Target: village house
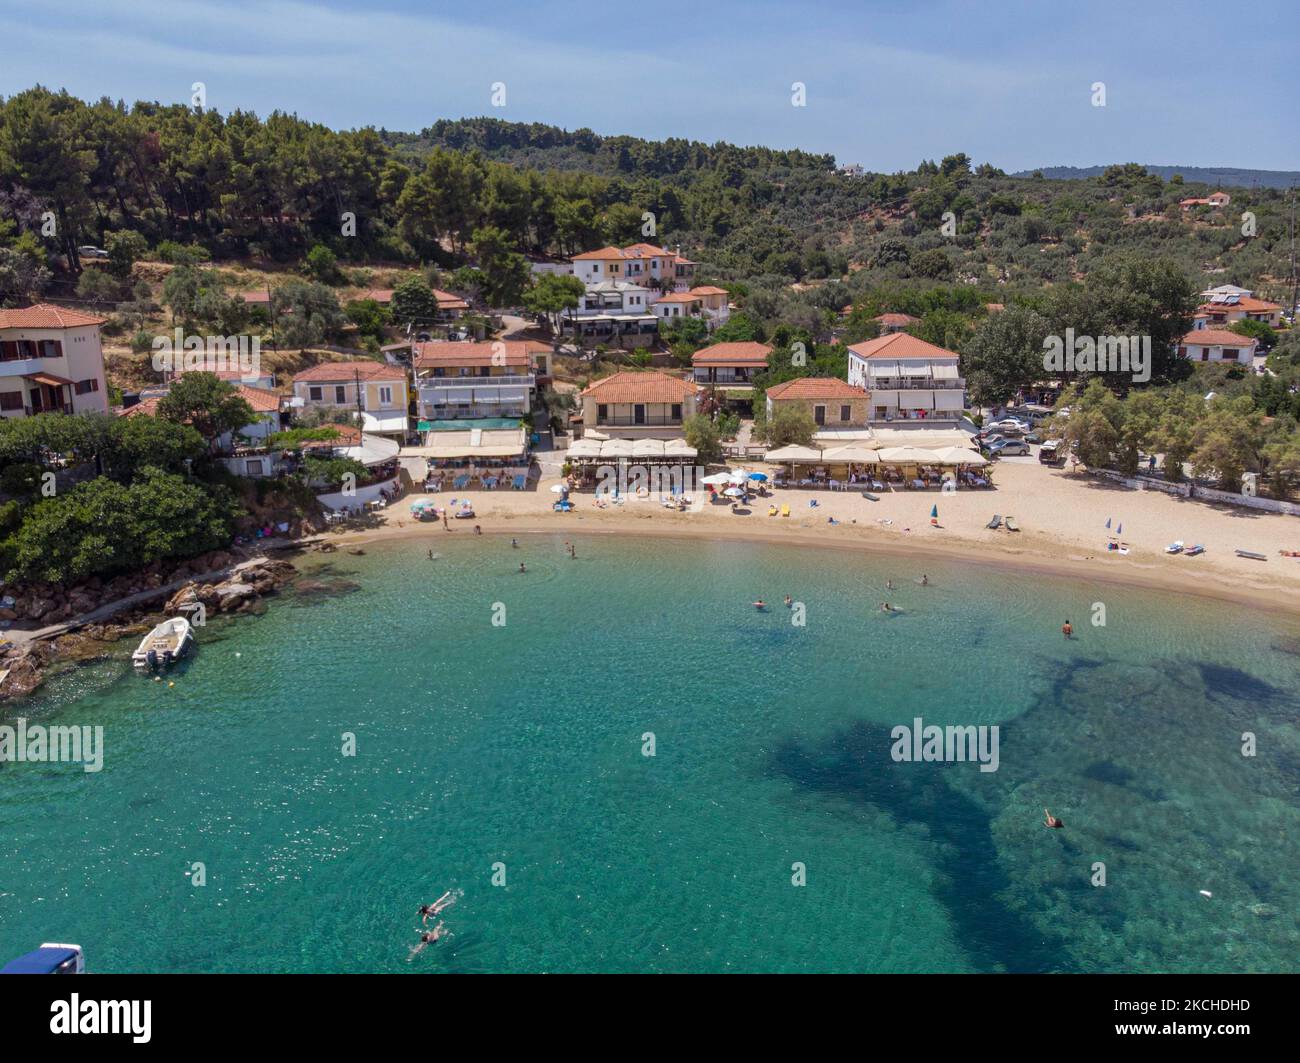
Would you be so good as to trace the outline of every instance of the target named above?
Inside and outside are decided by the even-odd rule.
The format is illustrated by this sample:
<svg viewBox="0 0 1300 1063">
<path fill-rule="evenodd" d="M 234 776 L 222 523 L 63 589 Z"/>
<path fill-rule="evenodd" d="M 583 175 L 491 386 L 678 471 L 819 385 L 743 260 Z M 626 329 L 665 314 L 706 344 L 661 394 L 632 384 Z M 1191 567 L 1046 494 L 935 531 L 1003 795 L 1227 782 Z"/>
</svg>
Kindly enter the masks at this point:
<svg viewBox="0 0 1300 1063">
<path fill-rule="evenodd" d="M 1195 316 L 1195 329 L 1222 328 L 1242 320 L 1254 320 L 1272 327 L 1281 326 L 1281 305 L 1255 298 L 1252 291 L 1227 285 L 1201 293 L 1205 301 L 1197 309 Z"/>
<path fill-rule="evenodd" d="M 297 409 L 332 407 L 361 413 L 365 432 L 404 440 L 408 429 L 408 404 L 406 371 L 402 367 L 366 360 L 322 363 L 295 374 L 292 379 L 293 395 L 292 405 Z"/>
<path fill-rule="evenodd" d="M 617 347 L 644 347 L 653 344 L 657 335 L 658 319 L 648 308 L 659 297 L 657 292 L 643 285 L 625 281 L 602 281 L 588 285 L 576 309 L 566 311 L 563 321 L 564 331 L 571 333 L 580 344 L 589 345 L 600 343 Z"/>
<path fill-rule="evenodd" d="M 769 423 L 778 410 L 790 408 L 802 409 L 811 415 L 818 428 L 832 428 L 839 429 L 856 428 L 867 429 L 870 419 L 871 395 L 864 389 L 837 378 L 804 377 L 784 382 L 768 388 L 766 392 L 766 415 Z"/>
<path fill-rule="evenodd" d="M 1197 206 L 1208 206 L 1216 209 L 1226 207 L 1231 201 L 1230 195 L 1221 191 L 1217 191 L 1206 197 L 1198 197 L 1186 198 L 1179 201 L 1179 206 L 1185 212 Z"/>
<path fill-rule="evenodd" d="M 898 421 L 959 421 L 965 405 L 964 380 L 958 376 L 958 355 L 903 332 L 896 332 L 849 347 L 848 383 L 867 391 L 871 394 L 870 419 L 872 423 Z"/>
<path fill-rule="evenodd" d="M 227 468 L 238 476 L 262 477 L 275 474 L 277 467 L 275 457 L 268 452 L 266 442 L 269 436 L 281 430 L 283 397 L 276 392 L 232 381 L 238 395 L 245 400 L 254 411 L 255 419 L 234 433 L 224 433 L 216 442 L 216 448 Z M 125 417 L 156 416 L 159 403 L 167 393 L 168 387 L 150 389 L 140 401 L 119 411 L 119 415 Z"/>
<path fill-rule="evenodd" d="M 421 431 L 429 423 L 440 420 L 500 418 L 519 418 L 530 411 L 539 376 L 549 378 L 551 351 L 545 345 L 522 341 L 498 341 L 488 342 L 427 342 L 414 345 L 412 361 Z"/>
<path fill-rule="evenodd" d="M 1231 362 L 1252 366 L 1258 341 L 1227 330 L 1208 328 L 1196 328 L 1184 335 L 1179 342 L 1178 352 L 1180 356 L 1196 362 Z"/>
<path fill-rule="evenodd" d="M 903 313 L 883 313 L 871 319 L 879 325 L 881 335 L 903 331 L 912 325 L 918 323 L 919 319 L 911 315 Z"/>
<path fill-rule="evenodd" d="M 770 346 L 756 342 L 727 342 L 712 345 L 695 352 L 692 357 L 692 372 L 695 383 L 704 386 L 725 386 L 730 389 L 752 390 L 753 375 L 766 369 L 768 356 L 773 352 Z"/>
<path fill-rule="evenodd" d="M 623 371 L 593 382 L 580 393 L 584 429 L 622 438 L 644 438 L 667 439 L 683 437 L 683 421 L 697 412 L 697 385 L 661 371 Z"/>
<path fill-rule="evenodd" d="M 679 249 L 671 251 L 645 243 L 638 243 L 624 248 L 608 247 L 573 256 L 573 273 L 587 285 L 596 284 L 605 281 L 625 281 L 665 290 L 685 290 L 690 288 L 694 275 L 695 263 L 683 257 Z"/>
<path fill-rule="evenodd" d="M 108 394 L 99 329 L 105 320 L 93 315 L 48 304 L 39 304 L 21 309 L 0 310 L 0 417 L 25 417 L 45 412 L 78 413 L 102 413 L 108 411 Z"/>
</svg>

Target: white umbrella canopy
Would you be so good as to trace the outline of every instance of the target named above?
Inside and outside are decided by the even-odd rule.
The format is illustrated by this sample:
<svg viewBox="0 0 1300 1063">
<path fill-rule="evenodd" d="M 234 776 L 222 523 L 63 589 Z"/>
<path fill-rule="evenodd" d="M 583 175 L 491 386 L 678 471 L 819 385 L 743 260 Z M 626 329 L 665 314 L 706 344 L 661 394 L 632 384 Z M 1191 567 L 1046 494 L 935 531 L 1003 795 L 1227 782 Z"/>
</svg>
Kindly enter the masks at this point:
<svg viewBox="0 0 1300 1063">
<path fill-rule="evenodd" d="M 707 485 L 721 485 L 731 483 L 731 475 L 728 473 L 719 473 L 703 478 L 700 482 Z"/>
<path fill-rule="evenodd" d="M 864 464 L 877 464 L 880 460 L 879 452 L 862 444 L 851 444 L 823 451 L 823 459 L 828 462 L 850 462 Z"/>
<path fill-rule="evenodd" d="M 806 462 L 822 461 L 822 452 L 817 448 L 799 445 L 789 445 L 784 447 L 769 451 L 764 459 L 770 462 L 785 462 L 789 461 Z"/>
<path fill-rule="evenodd" d="M 599 457 L 603 440 L 587 437 L 572 442 L 566 453 L 569 457 L 578 458 L 590 458 Z"/>
<path fill-rule="evenodd" d="M 741 497 L 744 493 L 743 489 L 739 487 L 728 487 L 723 493 L 724 495 L 734 497 Z"/>
<path fill-rule="evenodd" d="M 897 464 L 938 464 L 942 461 L 934 451 L 908 446 L 889 448 L 878 451 L 879 460 L 886 463 Z"/>
<path fill-rule="evenodd" d="M 698 453 L 696 448 L 692 447 L 683 439 L 672 439 L 665 442 L 664 447 L 664 452 L 665 456 L 675 457 L 692 458 L 697 457 Z"/>
<path fill-rule="evenodd" d="M 979 466 L 988 464 L 988 459 L 978 452 L 957 447 L 940 448 L 934 452 L 942 464 L 964 465 Z"/>
<path fill-rule="evenodd" d="M 624 439 L 610 439 L 602 443 L 600 454 L 601 458 L 616 458 L 633 456 L 633 441 Z"/>
<path fill-rule="evenodd" d="M 664 441 L 655 439 L 638 439 L 633 442 L 632 453 L 633 457 L 663 457 L 665 452 Z"/>
<path fill-rule="evenodd" d="M 748 480 L 749 471 L 745 469 L 736 469 L 731 471 L 729 479 L 732 484 L 738 485 L 742 484 Z"/>
<path fill-rule="evenodd" d="M 558 483 L 551 486 L 549 490 L 553 493 L 561 494 L 566 492 L 568 489 L 567 485 L 562 483 Z"/>
</svg>

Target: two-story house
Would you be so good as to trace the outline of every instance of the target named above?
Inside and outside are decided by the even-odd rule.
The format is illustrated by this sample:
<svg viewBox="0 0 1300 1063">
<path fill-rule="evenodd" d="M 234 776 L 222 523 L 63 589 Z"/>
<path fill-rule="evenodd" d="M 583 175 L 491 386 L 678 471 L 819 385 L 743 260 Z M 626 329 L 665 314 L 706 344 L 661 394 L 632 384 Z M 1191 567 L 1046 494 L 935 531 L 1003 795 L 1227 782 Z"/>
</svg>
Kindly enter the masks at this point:
<svg viewBox="0 0 1300 1063">
<path fill-rule="evenodd" d="M 408 403 L 406 371 L 403 367 L 367 360 L 322 363 L 295 374 L 292 380 L 294 407 L 301 409 L 319 407 L 334 407 L 361 413 L 365 432 L 404 440 L 408 429 Z"/>
<path fill-rule="evenodd" d="M 734 389 L 752 390 L 753 376 L 767 368 L 768 357 L 772 352 L 772 348 L 764 344 L 750 341 L 721 343 L 703 348 L 692 355 L 692 372 L 695 383 L 702 386 L 724 386 Z"/>
<path fill-rule="evenodd" d="M 108 398 L 99 328 L 105 321 L 101 317 L 49 304 L 38 304 L 22 309 L 0 310 L 0 417 L 22 417 L 47 412 L 78 413 L 108 411 Z"/>
<path fill-rule="evenodd" d="M 587 286 L 577 308 L 566 312 L 564 316 L 564 330 L 572 334 L 579 343 L 584 345 L 603 344 L 620 347 L 642 347 L 651 345 L 657 336 L 658 320 L 649 308 L 658 296 L 658 292 L 643 285 L 625 281 L 601 281 Z"/>
<path fill-rule="evenodd" d="M 649 438 L 666 439 L 683 437 L 683 421 L 697 412 L 698 387 L 693 383 L 660 371 L 623 371 L 593 382 L 580 393 L 584 430 L 593 430 L 618 438 Z"/>
<path fill-rule="evenodd" d="M 965 405 L 964 380 L 959 377 L 957 354 L 919 339 L 905 332 L 895 332 L 849 347 L 848 383 L 871 393 L 870 421 L 874 423 L 897 421 L 959 421 Z"/>
<path fill-rule="evenodd" d="M 1239 321 L 1248 320 L 1257 321 L 1275 328 L 1281 324 L 1281 313 L 1282 307 L 1278 304 L 1255 298 L 1252 292 L 1244 291 L 1237 292 L 1225 292 L 1214 294 L 1197 308 L 1193 326 L 1198 329 L 1221 329 Z"/>
<path fill-rule="evenodd" d="M 417 409 L 421 421 L 497 418 L 519 418 L 530 411 L 538 375 L 549 375 L 549 352 L 530 342 L 496 340 L 487 342 L 429 342 L 416 344 L 413 349 L 414 386 L 417 394 Z M 544 356 L 546 371 L 539 374 Z"/>
<path fill-rule="evenodd" d="M 695 263 L 683 257 L 679 249 L 672 251 L 645 243 L 639 243 L 623 248 L 611 246 L 577 255 L 572 260 L 574 274 L 586 284 L 597 284 L 604 281 L 622 281 L 665 289 L 684 290 L 690 287 L 693 280 Z"/>
</svg>

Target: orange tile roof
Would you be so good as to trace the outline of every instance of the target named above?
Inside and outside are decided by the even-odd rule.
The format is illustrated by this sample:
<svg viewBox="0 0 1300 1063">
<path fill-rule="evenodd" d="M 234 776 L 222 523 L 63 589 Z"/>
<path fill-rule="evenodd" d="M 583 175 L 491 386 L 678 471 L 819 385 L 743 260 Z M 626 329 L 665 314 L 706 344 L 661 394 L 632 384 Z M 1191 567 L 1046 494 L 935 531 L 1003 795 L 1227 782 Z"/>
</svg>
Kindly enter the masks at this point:
<svg viewBox="0 0 1300 1063">
<path fill-rule="evenodd" d="M 839 378 L 804 377 L 798 378 L 775 385 L 767 389 L 767 396 L 776 400 L 855 399 L 869 398 L 870 393 L 865 389 L 851 385 Z"/>
<path fill-rule="evenodd" d="M 1197 311 L 1209 313 L 1239 309 L 1249 312 L 1272 312 L 1281 310 L 1281 305 L 1251 297 L 1243 296 L 1232 302 L 1214 303 L 1206 303 L 1199 306 Z"/>
<path fill-rule="evenodd" d="M 765 366 L 772 348 L 763 343 L 751 342 L 724 342 L 699 350 L 692 355 L 692 364 L 696 366 L 716 366 L 737 365 L 750 366 L 754 365 Z"/>
<path fill-rule="evenodd" d="M 1186 345 L 1212 346 L 1251 347 L 1257 345 L 1255 340 L 1228 330 L 1206 328 L 1193 330 L 1182 337 L 1180 343 Z"/>
<path fill-rule="evenodd" d="M 687 292 L 674 292 L 662 296 L 657 302 L 681 303 L 698 302 L 701 297 L 697 295 Z"/>
<path fill-rule="evenodd" d="M 104 324 L 106 319 L 79 311 L 50 304 L 36 304 L 25 308 L 6 310 L 0 310 L 0 328 L 60 329 Z"/>
<path fill-rule="evenodd" d="M 373 300 L 378 303 L 383 304 L 391 303 L 394 289 L 382 289 L 372 288 L 364 291 L 354 297 L 351 301 L 358 301 Z"/>
<path fill-rule="evenodd" d="M 154 416 L 161 396 L 153 396 L 142 400 L 133 406 L 120 410 L 118 415 L 127 417 L 141 415 Z"/>
<path fill-rule="evenodd" d="M 433 341 L 414 345 L 414 365 L 416 369 L 439 367 L 525 366 L 530 364 L 530 352 L 533 348 L 528 341 L 456 342 Z"/>
<path fill-rule="evenodd" d="M 661 257 L 685 264 L 690 264 L 687 260 L 663 248 L 645 243 L 637 243 L 624 248 L 611 246 L 573 256 L 573 261 L 588 260 L 602 260 L 600 261 Z"/>
<path fill-rule="evenodd" d="M 872 319 L 883 324 L 905 326 L 916 322 L 920 319 L 905 313 L 883 313 Z"/>
<path fill-rule="evenodd" d="M 270 293 L 265 289 L 240 292 L 236 294 L 247 304 L 269 304 L 271 297 Z"/>
<path fill-rule="evenodd" d="M 573 256 L 573 261 L 592 260 L 620 260 L 624 258 L 623 251 L 619 248 L 611 246 L 606 247 L 598 250 L 583 253 Z"/>
<path fill-rule="evenodd" d="M 918 359 L 957 359 L 957 354 L 922 340 L 905 332 L 896 332 L 879 338 L 850 346 L 849 350 L 864 358 L 880 357 L 885 358 Z"/>
<path fill-rule="evenodd" d="M 278 412 L 281 404 L 281 397 L 278 393 L 245 385 L 237 385 L 236 390 L 240 397 L 244 398 L 256 413 Z M 135 405 L 121 410 L 119 416 L 131 416 L 140 415 L 155 416 L 159 402 L 164 396 L 156 395 L 143 399 Z"/>
<path fill-rule="evenodd" d="M 728 295 L 728 290 L 714 286 L 698 286 L 690 289 L 689 294 L 702 296 L 711 295 Z"/>
<path fill-rule="evenodd" d="M 438 304 L 439 309 L 469 309 L 469 304 L 463 299 L 455 294 L 436 289 L 431 290 Z"/>
<path fill-rule="evenodd" d="M 349 361 L 321 363 L 296 373 L 291 380 L 295 382 L 310 382 L 343 383 L 354 382 L 358 375 L 364 380 L 405 380 L 405 372 L 401 367 L 385 365 L 374 361 L 355 361 Z"/>
<path fill-rule="evenodd" d="M 600 404 L 634 403 L 679 403 L 696 394 L 699 389 L 694 384 L 660 371 L 622 371 L 593 382 L 580 393 L 584 396 L 591 396 Z"/>
</svg>

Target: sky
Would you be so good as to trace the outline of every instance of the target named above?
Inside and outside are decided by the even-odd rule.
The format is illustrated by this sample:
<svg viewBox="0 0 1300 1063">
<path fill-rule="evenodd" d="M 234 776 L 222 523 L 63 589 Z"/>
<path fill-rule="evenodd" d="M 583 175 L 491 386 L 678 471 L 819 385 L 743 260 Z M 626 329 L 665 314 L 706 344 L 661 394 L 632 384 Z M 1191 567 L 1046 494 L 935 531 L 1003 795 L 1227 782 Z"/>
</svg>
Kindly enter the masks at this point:
<svg viewBox="0 0 1300 1063">
<path fill-rule="evenodd" d="M 481 115 L 658 139 L 668 136 L 803 149 L 889 173 L 960 151 L 1009 171 L 1043 166 L 1120 163 L 1300 170 L 1292 109 L 1300 94 L 1294 3 L 1271 0 L 1245 5 L 1154 0 L 972 0 L 754 0 L 462 3 L 337 0 L 60 0 L 44 6 L 0 0 L 0 95 L 7 96 L 38 83 L 88 99 L 190 101 L 193 83 L 202 81 L 210 109 L 290 112 L 335 128 L 376 127 L 417 132 L 437 119 Z M 804 85 L 804 106 L 794 106 L 795 82 Z"/>
</svg>

